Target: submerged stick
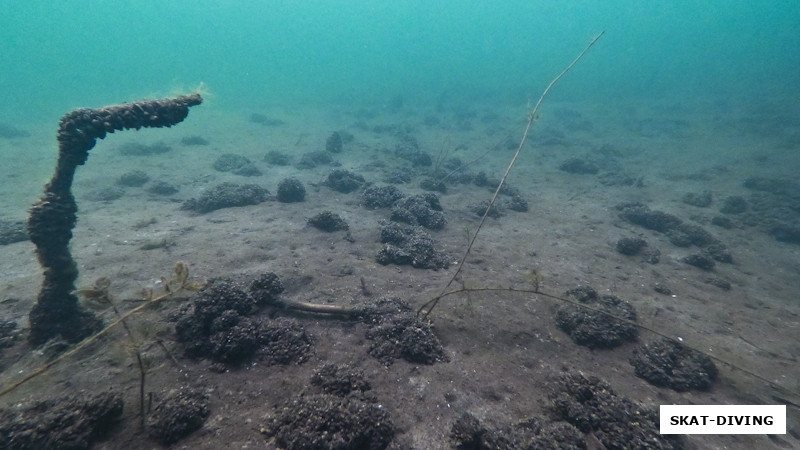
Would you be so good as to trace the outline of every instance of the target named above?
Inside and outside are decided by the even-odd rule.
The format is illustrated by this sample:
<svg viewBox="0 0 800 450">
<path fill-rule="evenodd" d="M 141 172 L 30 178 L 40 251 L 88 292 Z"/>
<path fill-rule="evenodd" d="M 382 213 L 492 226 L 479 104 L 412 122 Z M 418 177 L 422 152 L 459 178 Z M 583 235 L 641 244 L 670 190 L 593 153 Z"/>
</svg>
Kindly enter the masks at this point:
<svg viewBox="0 0 800 450">
<path fill-rule="evenodd" d="M 488 215 L 495 203 L 503 186 L 525 143 L 530 129 L 533 123 L 536 119 L 538 110 L 542 102 L 551 89 L 584 55 L 597 41 L 603 35 L 604 31 L 595 36 L 592 40 L 584 49 L 563 71 L 552 80 L 543 92 L 532 110 L 528 113 L 528 121 L 518 147 L 494 193 L 471 239 L 467 248 L 458 264 L 458 268 L 438 296 L 427 302 L 418 309 L 417 314 L 427 318 L 443 297 L 449 295 L 447 291 L 461 272 L 481 229 Z"/>
<path fill-rule="evenodd" d="M 157 304 L 165 299 L 170 298 L 183 291 L 196 291 L 200 286 L 197 282 L 188 282 L 188 271 L 185 279 L 179 280 L 180 284 L 175 287 L 171 287 L 167 284 L 166 292 L 156 297 L 148 298 L 140 305 L 121 314 L 114 306 L 114 309 L 117 315 L 117 319 L 84 339 L 69 350 L 63 353 L 34 370 L 21 379 L 8 385 L 0 390 L 0 397 L 9 393 L 33 379 L 45 373 L 54 366 L 76 354 L 83 349 L 108 333 L 118 325 L 123 324 L 132 340 L 133 336 L 125 321 L 130 317 L 151 306 Z M 141 376 L 141 381 L 144 381 L 143 367 L 140 353 L 137 350 L 137 355 Z"/>
<path fill-rule="evenodd" d="M 70 343 L 78 342 L 102 328 L 102 322 L 90 312 L 80 307 L 76 296 L 70 292 L 75 290 L 74 283 L 78 276 L 78 269 L 69 249 L 69 243 L 77 218 L 77 205 L 71 191 L 76 168 L 86 162 L 89 150 L 93 148 L 98 140 L 106 137 L 107 133 L 129 129 L 170 127 L 183 121 L 188 115 L 188 108 L 202 103 L 202 97 L 197 93 L 178 97 L 110 106 L 98 109 L 78 109 L 67 114 L 60 121 L 58 134 L 59 150 L 58 162 L 53 177 L 45 187 L 44 196 L 31 208 L 28 226 L 30 238 L 36 247 L 36 254 L 44 272 L 44 280 L 36 303 L 29 314 L 30 326 L 29 342 L 37 347 L 52 338 L 60 336 Z"/>
</svg>

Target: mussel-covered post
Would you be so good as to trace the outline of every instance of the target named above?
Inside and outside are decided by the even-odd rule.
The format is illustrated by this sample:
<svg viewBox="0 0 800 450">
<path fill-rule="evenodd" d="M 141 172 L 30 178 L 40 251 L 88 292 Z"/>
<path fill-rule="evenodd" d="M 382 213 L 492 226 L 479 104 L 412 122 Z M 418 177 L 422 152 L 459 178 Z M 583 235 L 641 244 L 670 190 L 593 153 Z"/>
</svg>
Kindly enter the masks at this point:
<svg viewBox="0 0 800 450">
<path fill-rule="evenodd" d="M 73 294 L 78 273 L 77 265 L 73 259 L 68 246 L 77 217 L 77 205 L 71 191 L 71 187 L 77 166 L 84 164 L 97 140 L 105 138 L 108 133 L 128 129 L 139 129 L 145 127 L 170 127 L 183 121 L 188 115 L 188 108 L 199 104 L 203 101 L 199 93 L 178 97 L 124 104 L 95 109 L 78 109 L 67 114 L 60 121 L 57 139 L 59 144 L 58 162 L 53 177 L 45 187 L 44 196 L 31 208 L 28 226 L 30 238 L 36 247 L 36 253 L 44 272 L 44 281 L 36 303 L 29 314 L 30 324 L 29 342 L 37 346 L 59 335 L 69 342 L 77 342 L 99 330 L 102 324 L 92 313 L 80 307 L 77 297 Z"/>
</svg>

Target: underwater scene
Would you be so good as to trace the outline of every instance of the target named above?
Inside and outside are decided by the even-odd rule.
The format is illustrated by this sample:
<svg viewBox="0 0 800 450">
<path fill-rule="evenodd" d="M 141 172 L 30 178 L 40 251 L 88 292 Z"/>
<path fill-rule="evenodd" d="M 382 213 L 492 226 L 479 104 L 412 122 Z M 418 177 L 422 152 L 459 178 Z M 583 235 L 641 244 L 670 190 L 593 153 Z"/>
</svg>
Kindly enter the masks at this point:
<svg viewBox="0 0 800 450">
<path fill-rule="evenodd" d="M 285 1 L 57 2 L 9 0 L 0 20 L 0 449 L 278 448 L 287 449 L 800 449 L 800 4 L 794 1 L 608 2 L 554 1 Z M 660 434 L 659 405 L 786 405 L 786 434 Z"/>
</svg>

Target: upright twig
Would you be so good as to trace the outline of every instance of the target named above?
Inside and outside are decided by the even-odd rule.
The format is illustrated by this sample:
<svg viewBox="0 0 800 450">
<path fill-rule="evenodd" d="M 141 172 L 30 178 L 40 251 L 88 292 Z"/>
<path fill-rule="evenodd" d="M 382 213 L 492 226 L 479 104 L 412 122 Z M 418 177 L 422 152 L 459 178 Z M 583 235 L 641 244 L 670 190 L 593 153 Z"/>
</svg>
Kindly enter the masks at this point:
<svg viewBox="0 0 800 450">
<path fill-rule="evenodd" d="M 480 231 L 500 192 L 526 141 L 530 129 L 533 123 L 536 119 L 538 110 L 542 102 L 553 86 L 575 65 L 603 34 L 605 32 L 601 32 L 595 37 L 592 40 L 584 49 L 565 69 L 552 80 L 543 92 L 532 110 L 528 113 L 528 121 L 518 147 L 494 193 L 461 259 L 455 272 L 438 296 L 427 302 L 418 309 L 417 314 L 427 318 L 456 279 L 461 272 Z"/>
<path fill-rule="evenodd" d="M 96 333 L 86 338 L 71 349 L 61 354 L 56 358 L 37 368 L 21 379 L 0 390 L 0 397 L 9 393 L 33 379 L 43 374 L 62 361 L 74 355 L 109 332 L 120 324 L 125 324 L 125 320 L 145 309 L 160 302 L 165 299 L 170 298 L 183 291 L 196 291 L 203 287 L 200 283 L 188 280 L 188 268 L 182 261 L 175 264 L 176 286 L 171 287 L 169 282 L 163 284 L 165 292 L 158 296 L 152 297 L 152 290 L 148 290 L 148 296 L 142 304 L 124 313 L 117 312 L 118 318 Z M 141 369 L 145 367 L 139 355 L 137 357 Z M 140 369 L 142 383 L 144 382 L 144 374 Z"/>
<path fill-rule="evenodd" d="M 108 302 L 128 335 L 131 343 L 131 348 L 136 358 L 140 376 L 139 402 L 140 410 L 140 428 L 143 429 L 145 422 L 144 396 L 146 377 L 146 369 L 142 356 L 140 345 L 128 323 L 124 319 L 123 315 L 110 298 L 110 294 L 109 293 Z"/>
</svg>

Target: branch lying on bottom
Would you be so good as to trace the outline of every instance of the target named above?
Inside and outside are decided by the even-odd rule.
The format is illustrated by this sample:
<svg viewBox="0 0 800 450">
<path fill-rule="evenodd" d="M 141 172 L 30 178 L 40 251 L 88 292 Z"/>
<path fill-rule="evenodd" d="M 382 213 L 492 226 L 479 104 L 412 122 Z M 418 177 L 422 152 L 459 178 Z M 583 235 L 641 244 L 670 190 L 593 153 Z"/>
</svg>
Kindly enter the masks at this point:
<svg viewBox="0 0 800 450">
<path fill-rule="evenodd" d="M 345 316 L 349 318 L 354 318 L 361 311 L 357 308 L 337 305 L 328 305 L 316 304 L 308 302 L 292 301 L 288 301 L 276 300 L 271 305 L 280 306 L 286 309 L 311 313 Z"/>
</svg>

